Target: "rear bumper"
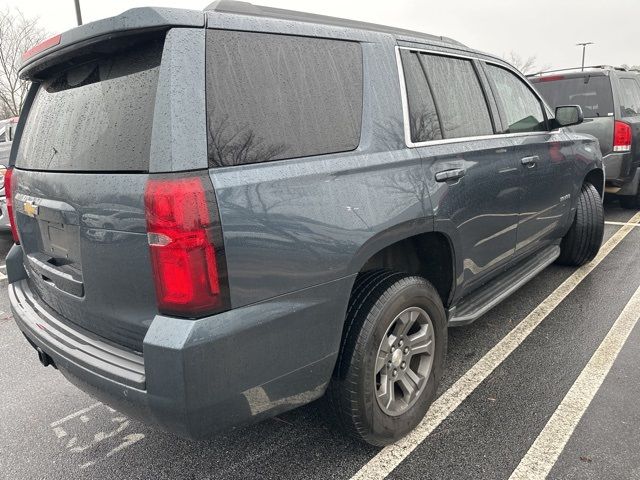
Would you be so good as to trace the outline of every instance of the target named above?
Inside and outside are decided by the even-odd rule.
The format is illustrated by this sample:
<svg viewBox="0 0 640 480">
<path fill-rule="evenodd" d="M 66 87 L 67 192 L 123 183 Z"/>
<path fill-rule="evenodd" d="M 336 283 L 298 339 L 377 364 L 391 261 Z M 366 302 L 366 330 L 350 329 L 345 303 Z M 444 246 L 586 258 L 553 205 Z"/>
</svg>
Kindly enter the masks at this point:
<svg viewBox="0 0 640 480">
<path fill-rule="evenodd" d="M 49 355 L 57 367 L 72 383 L 100 400 L 126 414 L 188 438 L 204 438 L 218 431 L 266 418 L 317 399 L 323 394 L 331 375 L 337 354 L 346 304 L 338 307 L 338 299 L 350 290 L 343 285 L 346 279 L 199 320 L 190 320 L 156 316 L 144 340 L 144 356 L 114 347 L 89 334 L 71 329 L 60 322 L 36 300 L 25 279 L 9 284 L 10 301 L 16 323 L 32 345 Z"/>
<path fill-rule="evenodd" d="M 633 196 L 637 195 L 640 187 L 640 167 L 635 169 L 635 173 L 630 181 L 626 182 L 622 187 L 617 193 L 618 195 L 625 196 Z"/>
<path fill-rule="evenodd" d="M 628 151 L 627 153 L 612 153 L 608 154 L 603 157 L 603 163 L 605 167 L 606 177 L 607 184 L 616 187 L 621 187 L 630 182 L 633 177 L 636 169 L 633 164 L 633 155 Z"/>
</svg>

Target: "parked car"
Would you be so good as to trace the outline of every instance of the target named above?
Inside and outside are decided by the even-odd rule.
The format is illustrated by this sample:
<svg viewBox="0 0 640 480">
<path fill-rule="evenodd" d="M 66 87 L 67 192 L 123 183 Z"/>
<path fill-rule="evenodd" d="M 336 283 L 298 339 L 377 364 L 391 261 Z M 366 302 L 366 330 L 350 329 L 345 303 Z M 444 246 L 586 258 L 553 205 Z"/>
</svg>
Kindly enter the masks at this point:
<svg viewBox="0 0 640 480">
<path fill-rule="evenodd" d="M 596 139 L 562 128 L 582 121 L 579 106 L 561 106 L 553 114 L 524 77 L 500 58 L 471 49 L 451 39 L 363 23 L 231 2 L 219 2 L 202 11 L 144 8 L 72 29 L 27 53 L 20 75 L 32 82 L 7 180 L 16 244 L 7 256 L 10 301 L 16 322 L 45 365 L 54 365 L 75 384 L 123 412 L 187 437 L 202 438 L 219 430 L 264 419 L 326 395 L 344 429 L 375 446 L 394 442 L 417 425 L 434 399 L 445 363 L 448 327 L 472 322 L 553 262 L 579 266 L 595 256 L 602 242 L 604 172 Z"/>
<path fill-rule="evenodd" d="M 10 228 L 10 224 L 7 209 L 6 199 L 4 191 L 4 184 L 3 179 L 9 160 L 9 155 L 18 120 L 18 117 L 13 117 L 8 119 L 0 121 L 0 231 L 8 231 Z"/>
<path fill-rule="evenodd" d="M 5 164 L 9 158 L 9 154 L 11 147 L 17 124 L 18 119 L 17 117 L 13 117 L 5 120 L 0 120 L 0 163 Z"/>
<path fill-rule="evenodd" d="M 574 131 L 593 135 L 598 139 L 604 159 L 606 175 L 607 193 L 618 196 L 623 207 L 640 210 L 640 72 L 606 66 L 597 66 L 580 69 L 559 70 L 540 73 L 529 77 L 532 83 L 552 107 L 567 104 L 576 104 L 582 107 L 585 120 L 581 125 L 574 127 Z"/>
</svg>

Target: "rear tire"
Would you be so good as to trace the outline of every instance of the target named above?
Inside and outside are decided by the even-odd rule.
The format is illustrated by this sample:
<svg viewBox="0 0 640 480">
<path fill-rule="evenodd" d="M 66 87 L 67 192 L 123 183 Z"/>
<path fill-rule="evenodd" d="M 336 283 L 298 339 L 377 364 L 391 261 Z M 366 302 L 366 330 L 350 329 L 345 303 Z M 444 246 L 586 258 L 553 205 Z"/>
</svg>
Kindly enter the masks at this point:
<svg viewBox="0 0 640 480">
<path fill-rule="evenodd" d="M 601 246 L 604 232 L 604 213 L 602 200 L 596 188 L 589 183 L 585 183 L 582 187 L 578 201 L 574 220 L 570 229 L 562 240 L 561 245 L 561 253 L 556 263 L 572 266 L 580 266 L 592 260 L 597 254 Z"/>
<path fill-rule="evenodd" d="M 340 425 L 347 433 L 375 446 L 387 445 L 405 436 L 422 420 L 435 397 L 437 387 L 442 375 L 446 353 L 447 329 L 445 312 L 440 298 L 434 287 L 425 278 L 384 270 L 361 274 L 356 281 L 349 304 L 342 347 L 328 392 L 329 400 Z"/>
</svg>

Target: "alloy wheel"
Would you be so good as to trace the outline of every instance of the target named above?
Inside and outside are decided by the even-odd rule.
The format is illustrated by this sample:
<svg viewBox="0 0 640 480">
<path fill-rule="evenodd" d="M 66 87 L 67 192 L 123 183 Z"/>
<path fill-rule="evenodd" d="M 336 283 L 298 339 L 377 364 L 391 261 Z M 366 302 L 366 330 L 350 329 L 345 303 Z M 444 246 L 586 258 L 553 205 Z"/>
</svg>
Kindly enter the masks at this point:
<svg viewBox="0 0 640 480">
<path fill-rule="evenodd" d="M 384 413 L 391 416 L 401 415 L 415 404 L 427 384 L 431 371 L 435 349 L 435 341 L 433 324 L 428 314 L 422 309 L 418 307 L 409 307 L 398 314 L 388 328 L 377 350 L 374 376 L 376 401 Z"/>
</svg>

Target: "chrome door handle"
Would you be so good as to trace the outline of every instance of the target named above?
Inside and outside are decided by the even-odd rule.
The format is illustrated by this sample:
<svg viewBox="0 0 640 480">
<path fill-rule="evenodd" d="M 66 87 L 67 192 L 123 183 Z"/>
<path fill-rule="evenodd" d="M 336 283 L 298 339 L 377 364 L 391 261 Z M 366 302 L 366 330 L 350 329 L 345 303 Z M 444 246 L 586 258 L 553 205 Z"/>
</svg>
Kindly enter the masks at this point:
<svg viewBox="0 0 640 480">
<path fill-rule="evenodd" d="M 438 182 L 442 182 L 459 179 L 463 177 L 466 173 L 465 169 L 452 169 L 438 172 L 435 175 L 435 180 Z"/>
<path fill-rule="evenodd" d="M 529 168 L 534 168 L 539 160 L 539 156 L 531 156 L 529 157 L 525 157 L 521 159 L 521 164 Z"/>
</svg>

